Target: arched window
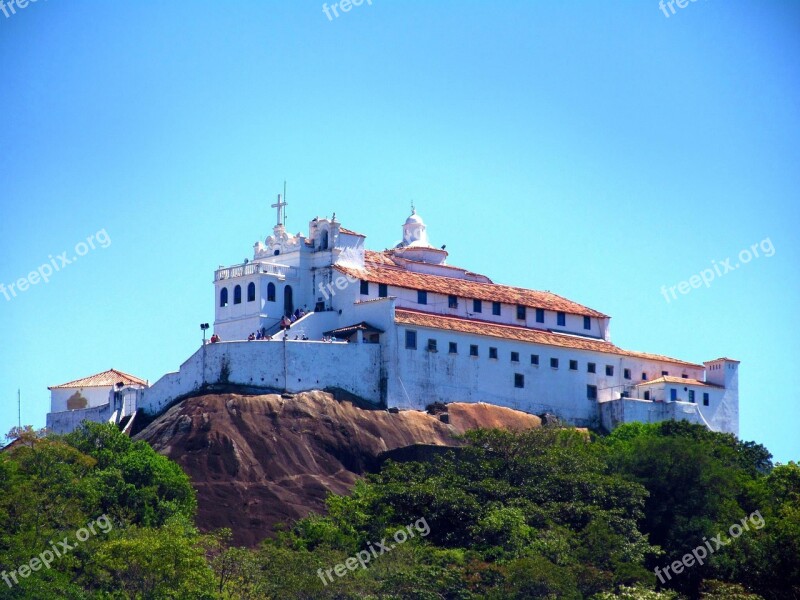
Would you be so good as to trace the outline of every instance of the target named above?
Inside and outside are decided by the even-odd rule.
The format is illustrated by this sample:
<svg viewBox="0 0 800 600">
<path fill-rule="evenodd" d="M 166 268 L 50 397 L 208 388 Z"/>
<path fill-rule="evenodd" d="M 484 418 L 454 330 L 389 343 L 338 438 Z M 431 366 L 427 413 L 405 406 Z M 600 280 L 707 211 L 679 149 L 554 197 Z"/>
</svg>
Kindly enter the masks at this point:
<svg viewBox="0 0 800 600">
<path fill-rule="evenodd" d="M 293 298 L 293 291 L 291 286 L 287 285 L 284 289 L 284 314 L 287 316 L 291 316 L 294 311 Z"/>
<path fill-rule="evenodd" d="M 241 287 L 240 285 L 236 285 L 234 289 L 234 304 L 240 304 L 242 300 L 241 291 Z"/>
<path fill-rule="evenodd" d="M 219 306 L 222 307 L 226 307 L 228 304 L 228 291 L 227 287 L 223 287 L 220 292 L 220 301 Z"/>
<path fill-rule="evenodd" d="M 326 250 L 328 249 L 329 241 L 329 235 L 327 230 L 324 230 L 320 238 L 320 249 L 322 250 Z"/>
<path fill-rule="evenodd" d="M 274 302 L 276 298 L 276 288 L 274 283 L 270 282 L 268 285 L 267 290 L 267 300 L 271 302 Z"/>
<path fill-rule="evenodd" d="M 251 302 L 255 301 L 255 284 L 252 282 L 248 284 L 247 293 L 247 302 Z"/>
</svg>

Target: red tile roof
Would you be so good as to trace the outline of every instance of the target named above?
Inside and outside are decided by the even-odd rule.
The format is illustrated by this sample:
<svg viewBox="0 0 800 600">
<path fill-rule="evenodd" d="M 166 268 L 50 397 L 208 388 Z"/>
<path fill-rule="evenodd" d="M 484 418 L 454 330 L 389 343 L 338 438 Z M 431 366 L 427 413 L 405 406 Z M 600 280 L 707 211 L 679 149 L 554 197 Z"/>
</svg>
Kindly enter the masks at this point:
<svg viewBox="0 0 800 600">
<path fill-rule="evenodd" d="M 722 387 L 702 381 L 690 378 L 685 378 L 673 376 L 663 376 L 652 380 L 637 383 L 636 386 L 640 386 L 663 383 L 675 383 L 689 385 L 711 387 Z"/>
<path fill-rule="evenodd" d="M 340 226 L 339 231 L 341 233 L 348 235 L 352 235 L 354 236 L 366 238 L 367 237 L 363 234 L 358 233 Z"/>
<path fill-rule="evenodd" d="M 111 368 L 110 370 L 66 383 L 48 387 L 50 390 L 62 388 L 93 387 L 112 386 L 119 382 L 129 385 L 139 385 L 146 386 L 147 382 L 139 378 Z"/>
<path fill-rule="evenodd" d="M 386 253 L 367 252 L 365 256 L 365 269 L 362 270 L 336 265 L 338 270 L 354 278 L 411 289 L 424 290 L 431 292 L 489 301 L 494 301 L 593 317 L 606 318 L 605 314 L 549 292 L 531 290 L 492 283 L 485 283 L 410 271 L 395 264 Z"/>
<path fill-rule="evenodd" d="M 671 363 L 703 370 L 703 365 L 688 362 L 660 355 L 625 350 L 603 340 L 563 334 L 511 325 L 503 325 L 486 321 L 439 315 L 406 309 L 395 309 L 395 323 L 494 337 L 575 349 L 585 350 Z"/>
</svg>

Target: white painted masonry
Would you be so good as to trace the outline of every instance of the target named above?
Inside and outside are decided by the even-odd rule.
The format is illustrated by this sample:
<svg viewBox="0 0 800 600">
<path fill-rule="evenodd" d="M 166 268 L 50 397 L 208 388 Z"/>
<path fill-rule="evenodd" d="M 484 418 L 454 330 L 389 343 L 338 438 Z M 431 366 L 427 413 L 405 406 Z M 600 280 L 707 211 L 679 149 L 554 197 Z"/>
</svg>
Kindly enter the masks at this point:
<svg viewBox="0 0 800 600">
<path fill-rule="evenodd" d="M 446 264 L 448 253 L 429 244 L 426 224 L 414 211 L 403 225 L 403 242 L 384 252 L 365 251 L 363 235 L 344 229 L 335 217 L 311 220 L 308 237 L 285 231 L 279 197 L 277 222 L 270 237 L 255 245 L 252 262 L 216 269 L 214 279 L 215 332 L 223 341 L 201 347 L 176 372 L 165 375 L 152 386 L 137 392 L 137 408 L 156 415 L 179 399 L 224 385 L 292 392 L 337 387 L 379 406 L 421 409 L 433 402 L 487 402 L 537 414 L 551 413 L 574 425 L 612 429 L 624 422 L 684 419 L 738 435 L 738 361 L 723 358 L 701 364 L 621 349 L 610 342 L 609 316 L 554 294 L 494 284 L 488 277 Z M 279 329 L 282 316 L 303 311 L 287 332 Z M 268 341 L 246 341 L 249 334 L 265 330 L 272 338 Z"/>
</svg>

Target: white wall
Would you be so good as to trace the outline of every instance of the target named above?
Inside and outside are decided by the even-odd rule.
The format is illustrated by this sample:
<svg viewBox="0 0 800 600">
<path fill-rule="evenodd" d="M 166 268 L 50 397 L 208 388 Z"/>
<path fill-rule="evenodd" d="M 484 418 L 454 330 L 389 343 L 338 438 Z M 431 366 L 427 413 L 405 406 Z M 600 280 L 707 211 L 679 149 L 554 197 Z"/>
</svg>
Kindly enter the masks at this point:
<svg viewBox="0 0 800 600">
<path fill-rule="evenodd" d="M 93 387 L 71 388 L 59 388 L 51 390 L 51 412 L 55 413 L 69 410 L 67 404 L 69 398 L 78 393 L 87 400 L 86 408 L 90 408 L 100 406 L 109 403 L 109 396 L 112 386 L 91 386 Z"/>
<path fill-rule="evenodd" d="M 375 344 L 356 344 L 316 342 L 246 341 L 209 344 L 200 349 L 181 366 L 179 372 L 167 374 L 143 392 L 140 408 L 150 414 L 158 414 L 180 397 L 200 390 L 204 384 L 223 383 L 223 365 L 227 364 L 228 372 L 227 383 L 295 392 L 331 387 L 338 387 L 367 400 L 378 403 L 380 399 L 380 346 Z"/>
</svg>

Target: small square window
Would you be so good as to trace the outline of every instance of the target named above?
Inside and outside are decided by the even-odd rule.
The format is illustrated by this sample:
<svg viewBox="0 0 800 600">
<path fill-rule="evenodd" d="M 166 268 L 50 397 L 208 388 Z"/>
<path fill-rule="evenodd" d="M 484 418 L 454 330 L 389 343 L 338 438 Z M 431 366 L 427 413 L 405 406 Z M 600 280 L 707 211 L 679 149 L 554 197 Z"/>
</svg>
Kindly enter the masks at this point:
<svg viewBox="0 0 800 600">
<path fill-rule="evenodd" d="M 490 347 L 489 350 L 489 358 L 492 359 L 497 359 L 498 357 L 498 351 L 496 347 Z"/>
<path fill-rule="evenodd" d="M 427 350 L 430 352 L 437 352 L 437 340 L 432 338 L 430 338 L 429 340 L 428 338 Z"/>
<path fill-rule="evenodd" d="M 689 402 L 694 403 L 695 403 L 695 391 L 693 390 L 688 390 L 688 396 Z"/>
<path fill-rule="evenodd" d="M 559 365 L 559 359 L 557 358 L 551 358 L 550 361 L 550 366 L 553 368 L 557 369 Z"/>
<path fill-rule="evenodd" d="M 449 353 L 452 354 L 458 354 L 457 343 L 453 342 L 449 342 Z"/>
<path fill-rule="evenodd" d="M 569 369 L 574 371 L 578 370 L 578 361 L 576 360 L 570 360 L 569 363 Z"/>
<path fill-rule="evenodd" d="M 631 380 L 631 370 L 626 368 L 626 369 L 623 370 L 623 375 L 624 379 L 629 380 Z"/>
<path fill-rule="evenodd" d="M 514 384 L 515 388 L 524 388 L 524 375 L 519 373 L 515 373 L 514 376 Z"/>
<path fill-rule="evenodd" d="M 388 297 L 388 285 L 383 283 L 379 283 L 378 292 L 379 297 L 383 298 Z"/>
<path fill-rule="evenodd" d="M 531 365 L 539 366 L 539 355 L 535 354 L 531 354 Z"/>
<path fill-rule="evenodd" d="M 519 362 L 519 353 L 517 352 L 511 352 L 510 358 L 511 362 Z"/>
<path fill-rule="evenodd" d="M 406 343 L 405 345 L 407 349 L 417 349 L 417 331 L 406 330 Z"/>
<path fill-rule="evenodd" d="M 565 326 L 566 322 L 566 316 L 564 312 L 558 312 L 557 315 L 557 325 L 560 326 Z"/>
<path fill-rule="evenodd" d="M 526 307 L 521 305 L 518 305 L 516 311 L 517 315 L 517 319 L 521 320 L 525 320 L 526 318 Z"/>
<path fill-rule="evenodd" d="M 597 398 L 597 386 L 591 385 L 587 385 L 587 398 L 591 400 L 596 400 Z"/>
<path fill-rule="evenodd" d="M 681 377 L 685 379 L 689 377 L 688 376 L 687 374 L 682 374 L 682 376 Z"/>
<path fill-rule="evenodd" d="M 363 295 L 369 295 L 369 282 L 367 281 L 362 280 L 360 283 L 360 294 Z"/>
<path fill-rule="evenodd" d="M 661 374 L 663 376 L 668 376 L 669 374 L 669 372 L 667 371 L 662 371 Z"/>
<path fill-rule="evenodd" d="M 454 295 L 449 295 L 448 300 L 448 304 L 449 308 L 458 308 L 458 297 Z"/>
<path fill-rule="evenodd" d="M 544 309 L 538 308 L 537 307 L 536 312 L 535 319 L 537 323 L 544 323 L 545 321 L 545 313 Z"/>
<path fill-rule="evenodd" d="M 496 316 L 502 315 L 501 314 L 501 303 L 499 302 L 493 302 L 492 305 L 492 314 Z"/>
<path fill-rule="evenodd" d="M 477 357 L 479 354 L 477 345 L 470 345 L 470 353 L 469 351 L 470 356 L 472 356 Z"/>
<path fill-rule="evenodd" d="M 596 363 L 590 362 L 588 363 L 587 364 L 587 372 L 590 373 L 596 373 Z"/>
<path fill-rule="evenodd" d="M 591 318 L 587 316 L 583 316 L 583 327 L 586 331 L 591 329 Z"/>
<path fill-rule="evenodd" d="M 703 405 L 705 406 L 709 406 L 709 394 L 704 392 L 703 395 Z"/>
<path fill-rule="evenodd" d="M 606 376 L 610 376 L 609 377 L 614 375 L 614 367 L 611 365 L 606 365 L 605 370 L 605 371 Z"/>
<path fill-rule="evenodd" d="M 476 313 L 482 313 L 482 302 L 481 300 L 473 299 L 473 312 Z"/>
<path fill-rule="evenodd" d="M 427 304 L 427 291 L 423 290 L 418 290 L 418 298 L 417 303 L 423 305 Z"/>
</svg>

